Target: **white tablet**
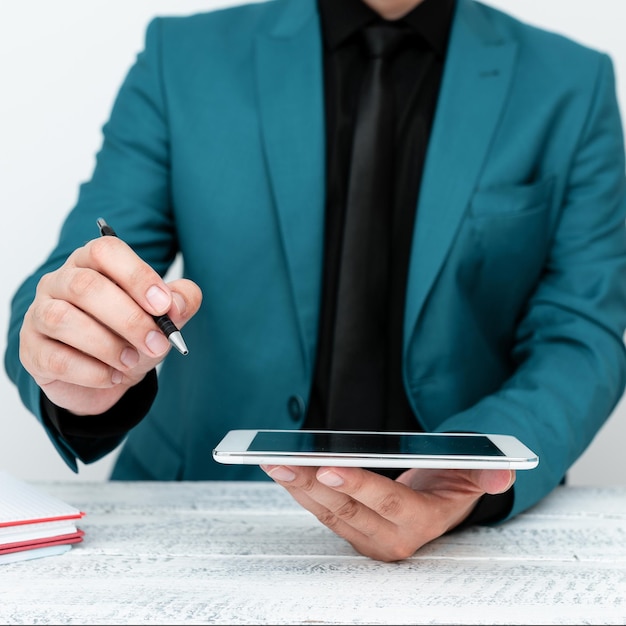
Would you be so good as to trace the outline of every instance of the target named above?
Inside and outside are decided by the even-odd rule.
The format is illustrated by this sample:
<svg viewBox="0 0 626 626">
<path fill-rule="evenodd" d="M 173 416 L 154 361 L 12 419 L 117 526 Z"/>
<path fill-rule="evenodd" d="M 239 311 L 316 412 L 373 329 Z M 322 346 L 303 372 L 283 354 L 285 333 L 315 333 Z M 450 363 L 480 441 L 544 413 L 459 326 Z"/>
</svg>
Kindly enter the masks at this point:
<svg viewBox="0 0 626 626">
<path fill-rule="evenodd" d="M 439 433 L 304 430 L 242 430 L 230 430 L 213 451 L 213 458 L 220 463 L 231 464 L 333 466 L 350 466 L 384 468 L 480 468 L 525 470 L 536 467 L 539 461 L 538 456 L 513 436 L 497 434 Z"/>
</svg>

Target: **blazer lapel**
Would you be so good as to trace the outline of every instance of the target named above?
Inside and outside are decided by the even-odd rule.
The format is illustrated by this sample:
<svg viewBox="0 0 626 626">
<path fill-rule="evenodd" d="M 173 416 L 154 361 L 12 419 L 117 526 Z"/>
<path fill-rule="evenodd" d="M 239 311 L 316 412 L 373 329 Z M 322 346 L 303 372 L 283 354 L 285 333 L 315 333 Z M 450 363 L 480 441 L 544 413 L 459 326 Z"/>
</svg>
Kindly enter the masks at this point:
<svg viewBox="0 0 626 626">
<path fill-rule="evenodd" d="M 286 4 L 280 20 L 272 31 L 258 38 L 256 48 L 256 72 L 262 134 L 270 179 L 277 209 L 279 227 L 290 276 L 292 293 L 300 327 L 300 337 L 306 373 L 311 373 L 314 356 L 311 352 L 317 335 L 323 250 L 325 180 L 324 155 L 325 143 L 321 43 L 319 22 L 314 2 L 301 0 Z"/>
<path fill-rule="evenodd" d="M 503 39 L 484 18 L 481 7 L 468 0 L 458 0 L 457 10 L 452 29 L 436 115 L 431 135 L 417 211 L 408 279 L 404 332 L 404 348 L 406 352 L 421 310 L 448 253 L 479 176 L 510 85 L 516 53 L 516 43 Z"/>
</svg>

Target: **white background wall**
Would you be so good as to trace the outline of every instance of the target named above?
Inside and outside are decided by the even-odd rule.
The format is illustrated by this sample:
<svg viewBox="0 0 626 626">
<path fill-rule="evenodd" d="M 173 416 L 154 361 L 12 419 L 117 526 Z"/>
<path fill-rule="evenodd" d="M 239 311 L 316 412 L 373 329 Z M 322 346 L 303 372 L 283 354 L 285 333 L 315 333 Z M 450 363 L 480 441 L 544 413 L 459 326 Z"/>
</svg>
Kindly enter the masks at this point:
<svg viewBox="0 0 626 626">
<path fill-rule="evenodd" d="M 100 129 L 107 117 L 117 88 L 141 47 L 148 19 L 159 14 L 184 14 L 240 3 L 234 0 L 25 0 L 0 1 L 0 186 L 3 228 L 0 261 L 4 277 L 0 309 L 1 354 L 5 352 L 9 299 L 23 278 L 44 258 L 54 242 L 63 216 L 75 202 L 78 184 L 90 176 L 101 138 Z M 593 47 L 604 50 L 612 56 L 617 73 L 620 102 L 626 119 L 626 38 L 624 34 L 626 1 L 614 0 L 488 0 L 492 4 L 534 24 L 558 31 Z M 95 464 L 81 467 L 77 476 L 63 464 L 36 420 L 21 405 L 18 394 L 2 368 L 0 375 L 0 467 L 23 479 L 102 480 L 107 477 L 116 453 Z M 623 449 L 626 439 L 626 403 L 622 402 L 585 454 L 571 470 L 569 477 L 571 484 L 626 485 Z"/>
</svg>

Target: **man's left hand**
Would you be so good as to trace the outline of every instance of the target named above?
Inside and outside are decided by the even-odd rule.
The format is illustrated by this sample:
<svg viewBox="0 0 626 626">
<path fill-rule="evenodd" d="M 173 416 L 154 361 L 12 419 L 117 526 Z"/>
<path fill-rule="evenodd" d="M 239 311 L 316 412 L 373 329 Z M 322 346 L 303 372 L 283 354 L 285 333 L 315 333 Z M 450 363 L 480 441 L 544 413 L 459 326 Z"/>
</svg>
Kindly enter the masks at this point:
<svg viewBox="0 0 626 626">
<path fill-rule="evenodd" d="M 422 546 L 449 531 L 464 521 L 484 494 L 498 494 L 507 491 L 515 482 L 515 471 L 509 470 L 409 469 L 394 480 L 364 469 L 349 467 L 298 467 L 282 466 L 261 466 L 271 478 L 286 488 L 295 500 L 335 533 L 350 543 L 358 552 L 373 559 L 390 562 L 410 557 Z"/>
</svg>

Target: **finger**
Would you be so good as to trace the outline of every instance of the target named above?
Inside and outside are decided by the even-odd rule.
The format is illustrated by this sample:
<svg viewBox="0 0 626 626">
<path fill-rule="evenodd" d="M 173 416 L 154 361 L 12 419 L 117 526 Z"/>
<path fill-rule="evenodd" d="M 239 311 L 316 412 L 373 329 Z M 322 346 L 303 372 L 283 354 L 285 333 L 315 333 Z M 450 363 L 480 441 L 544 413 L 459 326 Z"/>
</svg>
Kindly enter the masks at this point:
<svg viewBox="0 0 626 626">
<path fill-rule="evenodd" d="M 264 465 L 260 465 L 261 469 L 271 478 L 286 489 L 295 500 L 304 508 L 313 514 L 319 519 L 322 520 L 328 511 L 327 507 L 314 498 L 313 487 L 317 481 L 315 477 L 315 472 L 317 468 Z"/>
<path fill-rule="evenodd" d="M 337 490 L 346 484 L 336 484 L 334 468 L 319 468 L 315 474 L 310 473 L 312 468 L 289 468 L 281 467 L 275 470 L 265 468 L 268 473 L 288 490 L 294 499 L 317 517 L 319 521 L 339 536 L 347 541 L 360 553 L 382 560 L 395 560 L 410 554 L 416 549 L 415 538 L 421 536 L 417 532 L 403 533 L 396 523 L 388 518 L 384 505 L 379 511 L 372 509 L 350 495 Z M 384 501 L 391 488 L 392 492 L 398 488 L 407 489 L 389 479 L 359 468 L 350 468 L 347 473 L 360 475 L 373 489 L 378 491 L 379 500 Z M 329 479 L 330 487 L 319 481 Z M 411 490 L 407 490 L 405 495 L 414 496 Z M 414 524 L 412 519 L 411 525 L 415 529 L 420 524 Z"/>
<path fill-rule="evenodd" d="M 422 545 L 438 535 L 433 531 L 432 514 L 428 515 L 419 495 L 405 485 L 373 472 L 359 468 L 333 468 L 327 467 L 319 469 L 316 476 L 319 481 L 340 493 L 349 496 L 349 504 L 336 509 L 329 505 L 331 513 L 340 520 L 335 526 L 341 531 L 334 530 L 349 541 L 357 551 L 372 558 L 387 562 L 401 560 L 410 556 Z"/>
<path fill-rule="evenodd" d="M 149 357 L 162 357 L 169 349 L 170 345 L 166 337 L 158 329 L 152 316 L 141 307 L 132 297 L 106 276 L 92 269 L 68 265 L 53 273 L 42 278 L 40 282 L 41 289 L 53 300 L 65 302 L 82 311 L 110 329 L 131 344 L 138 350 Z M 76 318 L 70 311 L 60 311 L 50 317 L 54 320 L 60 319 L 67 314 L 67 319 Z M 44 319 L 52 309 L 48 308 L 37 311 L 38 315 Z M 50 303 L 42 298 L 43 306 L 48 307 Z M 57 304 L 57 309 L 61 309 L 61 304 Z"/>
<path fill-rule="evenodd" d="M 503 493 L 509 490 L 514 483 L 516 478 L 516 474 L 514 470 L 495 470 L 484 469 L 480 470 L 470 470 L 470 479 L 482 492 L 493 495 Z"/>
<path fill-rule="evenodd" d="M 106 326 L 97 321 L 91 316 L 67 302 L 48 298 L 39 299 L 33 303 L 26 316 L 22 334 L 22 343 L 27 348 L 36 343 L 28 334 L 29 330 L 41 337 L 45 337 L 66 345 L 94 358 L 111 367 L 122 372 L 135 368 L 140 361 L 140 355 L 136 349 Z M 154 367 L 154 362 L 145 365 L 145 371 Z M 46 363 L 50 360 L 41 360 Z"/>
<path fill-rule="evenodd" d="M 168 314 L 172 321 L 177 327 L 181 328 L 196 314 L 200 307 L 202 302 L 202 293 L 197 284 L 190 280 L 181 278 L 173 281 L 168 285 L 172 293 L 172 306 L 168 312 Z"/>
<path fill-rule="evenodd" d="M 44 394 L 57 406 L 65 409 L 78 416 L 87 416 L 98 415 L 105 412 L 118 401 L 128 389 L 129 385 L 117 385 L 113 387 L 102 389 L 95 389 L 58 381 L 55 381 L 41 387 Z"/>
<path fill-rule="evenodd" d="M 33 377 L 40 387 L 44 388 L 51 383 L 59 381 L 88 388 L 104 389 L 118 385 L 124 381 L 131 382 L 120 370 L 106 364 L 100 360 L 62 343 L 43 337 L 38 343 L 36 352 L 29 350 L 26 357 L 22 351 L 20 356 L 25 367 Z"/>
<path fill-rule="evenodd" d="M 162 315 L 168 312 L 172 305 L 172 297 L 171 290 L 156 271 L 136 254 L 128 244 L 116 237 L 100 237 L 89 242 L 84 246 L 75 251 L 72 256 L 72 262 L 78 267 L 92 269 L 108 278 L 127 294 L 145 311 L 151 315 Z"/>
<path fill-rule="evenodd" d="M 319 519 L 323 519 L 328 512 L 327 507 L 321 504 L 315 497 L 313 487 L 316 482 L 315 475 L 316 468 L 311 468 L 262 465 L 261 468 L 276 482 L 285 488 L 296 501 L 307 510 L 313 514 Z"/>
<path fill-rule="evenodd" d="M 379 474 L 355 467 L 326 467 L 320 469 L 317 474 L 318 481 L 333 489 L 349 496 L 371 510 L 376 512 L 379 516 L 396 524 L 404 522 L 406 508 L 403 504 L 403 498 L 413 499 L 417 496 L 414 491 L 405 485 Z"/>
<path fill-rule="evenodd" d="M 326 468 L 274 466 L 261 466 L 264 471 L 273 479 L 287 489 L 293 498 L 306 509 L 317 517 L 320 522 L 354 545 L 363 543 L 365 537 L 380 531 L 379 524 L 383 522 L 371 511 L 349 496 L 326 486 L 318 480 L 316 474 L 323 472 Z"/>
</svg>

